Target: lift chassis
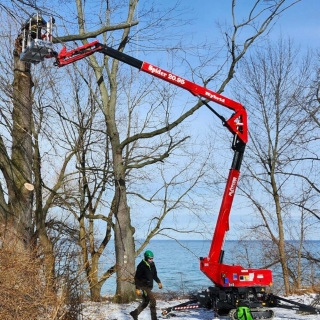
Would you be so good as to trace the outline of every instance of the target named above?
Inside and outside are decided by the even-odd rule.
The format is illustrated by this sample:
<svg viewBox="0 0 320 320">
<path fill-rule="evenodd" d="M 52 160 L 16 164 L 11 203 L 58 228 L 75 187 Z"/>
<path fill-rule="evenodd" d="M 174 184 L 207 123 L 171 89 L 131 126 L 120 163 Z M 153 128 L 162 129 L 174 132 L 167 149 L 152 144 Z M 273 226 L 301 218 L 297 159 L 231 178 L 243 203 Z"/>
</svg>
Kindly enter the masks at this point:
<svg viewBox="0 0 320 320">
<path fill-rule="evenodd" d="M 163 309 L 162 314 L 164 317 L 169 318 L 174 315 L 174 312 L 178 312 L 186 310 L 204 308 L 209 309 L 213 309 L 215 316 L 223 315 L 224 316 L 228 315 L 231 320 L 238 320 L 237 315 L 237 309 L 231 307 L 235 305 L 239 306 L 244 305 L 246 306 L 251 305 L 251 313 L 254 319 L 271 320 L 274 316 L 274 312 L 271 308 L 282 308 L 291 310 L 295 310 L 299 313 L 304 314 L 311 314 L 320 315 L 320 309 L 313 306 L 304 304 L 271 294 L 267 294 L 261 293 L 264 301 L 264 308 L 254 301 L 259 297 L 254 297 L 248 292 L 254 292 L 255 288 L 246 288 L 232 293 L 230 289 L 223 290 L 217 287 L 209 287 L 207 290 L 199 292 L 197 296 L 188 301 L 169 308 Z M 232 301 L 233 297 L 237 296 L 240 295 L 238 301 Z"/>
<path fill-rule="evenodd" d="M 47 23 L 37 14 L 22 26 L 22 32 L 20 36 L 22 45 L 22 52 L 19 59 L 26 62 L 36 64 L 47 58 L 54 58 L 56 67 L 62 67 L 87 57 L 95 53 L 101 53 L 118 60 L 149 74 L 188 91 L 195 96 L 217 116 L 221 119 L 222 123 L 233 135 L 232 148 L 234 154 L 216 224 L 208 256 L 200 258 L 200 269 L 215 285 L 199 292 L 195 298 L 183 304 L 163 310 L 163 315 L 169 315 L 169 312 L 203 307 L 212 309 L 219 315 L 229 315 L 231 319 L 237 319 L 236 308 L 241 305 L 246 305 L 251 309 L 254 319 L 263 319 L 268 320 L 273 318 L 274 314 L 271 308 L 280 306 L 281 298 L 267 293 L 266 289 L 272 285 L 272 275 L 271 270 L 245 268 L 239 265 L 231 265 L 223 264 L 223 246 L 226 234 L 229 229 L 229 217 L 240 174 L 240 168 L 248 138 L 248 123 L 246 109 L 241 104 L 207 88 L 200 86 L 181 77 L 151 64 L 144 62 L 98 42 L 94 41 L 69 51 L 64 48 L 57 54 L 53 49 L 51 32 L 54 18 Z M 232 113 L 228 120 L 223 117 L 210 106 L 208 102 L 213 102 L 229 109 Z M 306 308 L 308 312 L 319 313 L 319 310 L 308 306 L 295 304 L 294 308 Z"/>
</svg>

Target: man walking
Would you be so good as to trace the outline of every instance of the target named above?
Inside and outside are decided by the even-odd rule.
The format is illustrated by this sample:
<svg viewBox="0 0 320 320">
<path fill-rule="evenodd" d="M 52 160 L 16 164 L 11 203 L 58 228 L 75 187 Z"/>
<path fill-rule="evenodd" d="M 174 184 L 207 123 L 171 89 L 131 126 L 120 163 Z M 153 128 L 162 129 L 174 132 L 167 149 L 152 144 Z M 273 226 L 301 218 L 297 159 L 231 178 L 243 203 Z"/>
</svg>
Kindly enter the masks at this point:
<svg viewBox="0 0 320 320">
<path fill-rule="evenodd" d="M 144 258 L 139 264 L 136 271 L 135 278 L 135 282 L 137 295 L 140 295 L 142 290 L 142 301 L 139 306 L 135 310 L 130 313 L 134 320 L 138 320 L 138 316 L 150 303 L 151 320 L 157 320 L 156 309 L 156 302 L 153 292 L 152 294 L 153 285 L 153 281 L 156 281 L 160 289 L 162 289 L 162 285 L 160 280 L 157 275 L 157 272 L 155 264 L 153 260 L 154 256 L 153 251 L 147 250 L 144 254 Z"/>
</svg>

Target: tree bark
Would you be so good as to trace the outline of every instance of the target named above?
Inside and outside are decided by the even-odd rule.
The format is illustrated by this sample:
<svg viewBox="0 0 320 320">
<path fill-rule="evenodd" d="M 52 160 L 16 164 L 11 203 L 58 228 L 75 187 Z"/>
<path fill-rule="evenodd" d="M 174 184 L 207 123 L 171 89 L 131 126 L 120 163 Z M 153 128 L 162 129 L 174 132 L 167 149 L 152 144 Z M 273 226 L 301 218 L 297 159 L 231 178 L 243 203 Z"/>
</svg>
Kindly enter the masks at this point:
<svg viewBox="0 0 320 320">
<path fill-rule="evenodd" d="M 5 176 L 8 188 L 8 205 L 10 212 L 6 220 L 6 236 L 11 240 L 13 234 L 16 239 L 18 246 L 23 249 L 29 246 L 33 235 L 32 210 L 33 197 L 32 172 L 32 125 L 32 95 L 31 90 L 33 85 L 30 70 L 30 65 L 19 60 L 20 51 L 14 50 L 14 70 L 13 93 L 13 106 L 12 117 L 13 121 L 12 134 L 12 151 L 10 168 L 6 168 Z"/>
<path fill-rule="evenodd" d="M 117 286 L 115 298 L 115 302 L 120 303 L 128 303 L 135 299 L 135 295 L 133 291 L 133 284 L 135 265 L 135 247 L 133 235 L 133 227 L 131 226 L 130 209 L 127 204 L 126 189 L 124 174 L 124 170 L 121 164 L 122 161 L 118 154 L 114 161 L 114 165 L 118 168 L 115 171 L 115 194 L 113 204 L 114 202 L 115 228 L 114 226 L 115 244 L 116 260 Z"/>
</svg>

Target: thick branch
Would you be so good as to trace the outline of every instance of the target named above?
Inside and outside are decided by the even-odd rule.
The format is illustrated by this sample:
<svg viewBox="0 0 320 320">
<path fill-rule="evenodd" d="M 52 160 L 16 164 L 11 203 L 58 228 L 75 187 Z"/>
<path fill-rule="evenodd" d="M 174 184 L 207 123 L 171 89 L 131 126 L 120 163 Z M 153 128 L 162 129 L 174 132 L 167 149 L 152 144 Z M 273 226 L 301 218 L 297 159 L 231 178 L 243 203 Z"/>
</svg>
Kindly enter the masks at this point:
<svg viewBox="0 0 320 320">
<path fill-rule="evenodd" d="M 120 144 L 119 148 L 122 149 L 127 145 L 137 140 L 151 138 L 162 134 L 169 131 L 174 128 L 178 126 L 181 123 L 188 117 L 190 116 L 202 106 L 203 104 L 200 100 L 195 106 L 181 116 L 175 121 L 162 128 L 146 133 L 140 133 L 127 138 Z"/>
<path fill-rule="evenodd" d="M 123 23 L 113 26 L 104 26 L 92 32 L 88 32 L 80 34 L 76 34 L 59 37 L 54 38 L 53 41 L 55 43 L 61 43 L 79 40 L 85 40 L 89 38 L 95 38 L 99 35 L 106 32 L 111 31 L 129 28 L 138 24 L 138 21 L 134 21 L 130 23 Z"/>
</svg>

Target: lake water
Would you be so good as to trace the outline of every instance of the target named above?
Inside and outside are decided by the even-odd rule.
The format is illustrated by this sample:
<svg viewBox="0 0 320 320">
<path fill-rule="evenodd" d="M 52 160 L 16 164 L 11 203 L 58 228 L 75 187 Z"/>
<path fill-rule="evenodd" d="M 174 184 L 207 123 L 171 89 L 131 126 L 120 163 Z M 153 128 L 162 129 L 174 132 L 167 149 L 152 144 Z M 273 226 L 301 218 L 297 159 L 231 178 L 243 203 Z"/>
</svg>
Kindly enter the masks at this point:
<svg viewBox="0 0 320 320">
<path fill-rule="evenodd" d="M 191 291 L 195 291 L 212 286 L 212 282 L 200 271 L 199 264 L 199 258 L 207 256 L 211 245 L 211 241 L 194 240 L 183 240 L 178 242 L 174 240 L 152 240 L 146 249 L 150 249 L 155 255 L 154 259 L 157 269 L 159 277 L 163 284 L 164 290 L 187 293 Z M 236 264 L 238 263 L 244 267 L 259 268 L 264 267 L 264 263 L 268 263 L 264 259 L 261 253 L 266 244 L 258 241 L 247 241 L 241 242 L 229 240 L 225 242 L 224 248 L 225 252 L 224 259 L 224 263 L 229 264 Z M 102 294 L 114 294 L 115 290 L 115 278 L 111 278 L 103 287 Z M 318 251 L 320 247 L 320 241 L 308 241 L 304 244 L 310 249 L 309 252 L 312 252 L 320 258 Z M 278 267 L 273 269 L 274 282 L 281 284 L 281 271 Z M 136 260 L 137 265 L 143 257 L 142 253 Z M 155 291 L 158 290 L 155 283 Z M 104 270 L 109 266 L 105 265 Z"/>
</svg>

